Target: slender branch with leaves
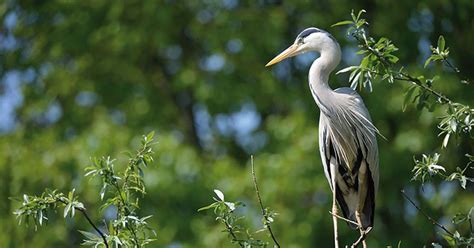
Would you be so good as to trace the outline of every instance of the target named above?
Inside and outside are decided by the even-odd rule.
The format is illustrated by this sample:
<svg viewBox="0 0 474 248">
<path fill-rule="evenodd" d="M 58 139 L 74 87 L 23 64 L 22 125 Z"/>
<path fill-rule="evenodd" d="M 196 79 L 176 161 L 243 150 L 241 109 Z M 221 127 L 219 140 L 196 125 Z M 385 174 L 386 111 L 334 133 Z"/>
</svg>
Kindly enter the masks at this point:
<svg viewBox="0 0 474 248">
<path fill-rule="evenodd" d="M 442 147 L 446 147 L 451 136 L 465 134 L 472 138 L 472 131 L 474 127 L 474 109 L 464 104 L 458 103 L 453 101 L 433 87 L 435 82 L 440 77 L 426 78 L 422 75 L 415 76 L 408 73 L 403 66 L 398 65 L 399 58 L 394 54 L 398 49 L 389 38 L 382 37 L 378 40 L 368 36 L 365 27 L 369 24 L 361 17 L 365 10 L 360 10 L 357 15 L 351 13 L 352 20 L 339 22 L 332 26 L 349 25 L 348 34 L 356 40 L 360 49 L 357 53 L 364 56 L 358 66 L 350 66 L 339 71 L 337 73 L 351 72 L 350 77 L 351 87 L 355 89 L 359 87 L 363 87 L 372 92 L 372 85 L 376 80 L 385 81 L 392 83 L 396 81 L 407 82 L 411 84 L 406 93 L 403 105 L 404 110 L 410 102 L 416 104 L 418 109 L 428 108 L 428 110 L 433 110 L 435 102 L 444 107 L 447 115 L 442 116 L 438 128 L 440 129 L 439 136 L 444 135 Z M 425 61 L 425 67 L 432 62 L 439 61 L 443 62 L 457 72 L 460 72 L 448 60 L 449 49 L 445 45 L 445 40 L 443 36 L 439 36 L 437 48 L 431 48 L 433 54 Z M 465 79 L 460 81 L 467 82 Z"/>
<path fill-rule="evenodd" d="M 234 212 L 237 208 L 244 205 L 240 202 L 229 202 L 225 201 L 224 194 L 219 190 L 215 189 L 214 192 L 218 198 L 214 197 L 213 198 L 215 202 L 207 206 L 198 209 L 198 211 L 213 210 L 217 221 L 221 222 L 225 226 L 225 230 L 231 238 L 231 242 L 236 243 L 241 247 L 269 247 L 269 242 L 256 238 L 255 235 L 266 231 L 271 238 L 274 244 L 274 247 L 281 247 L 271 227 L 271 223 L 273 223 L 277 213 L 273 212 L 270 208 L 264 207 L 260 193 L 254 168 L 253 156 L 251 156 L 251 172 L 255 190 L 260 208 L 262 213 L 262 220 L 263 228 L 260 229 L 254 232 L 250 231 L 250 228 L 244 226 L 241 221 L 245 216 L 239 216 Z"/>
<path fill-rule="evenodd" d="M 466 138 L 470 140 L 474 139 L 472 131 L 474 127 L 474 109 L 467 105 L 456 102 L 434 88 L 435 83 L 439 81 L 439 77 L 427 78 L 422 75 L 412 75 L 402 66 L 398 65 L 399 58 L 394 54 L 398 49 L 391 40 L 384 37 L 377 40 L 368 35 L 366 29 L 368 23 L 362 16 L 366 10 L 362 10 L 355 14 L 353 10 L 351 14 L 352 19 L 336 23 L 332 26 L 349 25 L 348 35 L 356 40 L 359 48 L 358 54 L 363 55 L 360 64 L 342 69 L 338 73 L 350 72 L 351 87 L 355 89 L 362 87 L 372 92 L 372 84 L 377 81 L 386 81 L 390 83 L 399 82 L 405 82 L 410 84 L 405 96 L 402 108 L 404 111 L 410 103 L 416 104 L 418 110 L 427 109 L 432 112 L 435 107 L 442 107 L 445 113 L 438 122 L 439 136 L 444 136 L 440 147 L 445 149 L 453 136 Z M 446 181 L 458 181 L 464 190 L 468 182 L 474 182 L 474 179 L 467 176 L 467 171 L 474 169 L 471 165 L 474 159 L 472 154 L 464 154 L 469 159 L 465 166 L 457 167 L 455 172 L 447 174 L 445 167 L 439 164 L 440 152 L 433 155 L 422 154 L 422 159 L 414 158 L 415 165 L 412 171 L 414 175 L 412 180 L 423 183 L 429 180 L 435 175 Z M 470 232 L 463 237 L 458 231 L 452 232 L 441 226 L 446 233 L 444 239 L 450 246 L 469 245 L 474 245 L 474 233 L 472 229 L 472 215 L 473 211 L 472 207 L 468 214 L 458 214 L 461 218 L 454 218 L 453 223 L 458 224 L 469 221 Z M 425 62 L 424 68 L 434 62 L 441 62 L 458 74 L 462 72 L 449 61 L 449 49 L 443 36 L 438 37 L 437 47 L 430 47 L 432 54 Z M 424 213 L 407 195 L 403 194 L 407 200 L 417 208 L 420 212 Z M 464 84 L 469 84 L 469 79 L 463 79 L 459 81 Z M 428 216 L 432 222 L 440 226 L 434 219 Z"/>
<path fill-rule="evenodd" d="M 273 231 L 272 232 L 271 224 L 274 220 L 276 213 L 272 211 L 268 208 L 264 207 L 260 194 L 259 188 L 258 186 L 257 179 L 254 167 L 254 159 L 252 154 L 251 159 L 251 168 L 252 176 L 256 194 L 258 199 L 259 204 L 261 208 L 263 219 L 262 219 L 264 227 L 267 229 L 271 237 L 274 242 L 275 246 L 279 248 L 280 246 Z"/>
<path fill-rule="evenodd" d="M 145 194 L 145 185 L 143 179 L 143 169 L 153 162 L 152 151 L 154 131 L 142 138 L 141 146 L 135 154 L 129 154 L 129 162 L 123 171 L 116 171 L 114 167 L 115 160 L 109 157 L 93 158 L 92 165 L 86 168 L 86 177 L 99 178 L 101 183 L 100 198 L 103 202 L 100 208 L 101 212 L 107 209 L 116 209 L 116 218 L 112 219 L 102 228 L 98 227 L 89 216 L 83 203 L 79 201 L 74 189 L 69 192 L 67 196 L 57 190 L 47 190 L 39 196 L 33 196 L 23 195 L 22 204 L 14 213 L 21 223 L 29 223 L 32 219 L 36 229 L 48 220 L 47 214 L 49 209 L 57 209 L 61 206 L 64 206 L 63 217 L 75 217 L 76 210 L 81 212 L 96 233 L 79 230 L 85 236 L 83 244 L 92 247 L 124 246 L 129 247 L 143 247 L 154 240 L 152 236 L 156 235 L 153 229 L 148 225 L 147 220 L 152 216 L 140 217 L 137 212 L 140 200 Z"/>
<path fill-rule="evenodd" d="M 197 209 L 200 211 L 208 210 L 212 209 L 216 216 L 216 220 L 222 223 L 225 227 L 224 231 L 228 233 L 232 243 L 236 243 L 241 247 L 267 247 L 268 243 L 262 240 L 254 238 L 254 232 L 249 231 L 249 228 L 245 227 L 241 222 L 244 217 L 236 214 L 235 211 L 237 208 L 243 205 L 241 202 L 229 202 L 225 201 L 225 197 L 223 193 L 219 189 L 214 189 L 214 192 L 217 197 L 213 197 L 214 202 L 207 206 Z"/>
</svg>

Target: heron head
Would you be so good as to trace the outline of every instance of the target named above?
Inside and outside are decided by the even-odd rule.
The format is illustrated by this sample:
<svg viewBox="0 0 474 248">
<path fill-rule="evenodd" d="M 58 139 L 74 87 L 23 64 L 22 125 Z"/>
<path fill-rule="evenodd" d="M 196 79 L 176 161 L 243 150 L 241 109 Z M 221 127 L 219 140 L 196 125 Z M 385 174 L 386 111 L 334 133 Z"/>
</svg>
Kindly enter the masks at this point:
<svg viewBox="0 0 474 248">
<path fill-rule="evenodd" d="M 271 61 L 266 64 L 267 67 L 275 64 L 280 62 L 285 59 L 304 53 L 308 51 L 315 51 L 320 52 L 325 49 L 329 49 L 335 46 L 334 45 L 338 46 L 337 42 L 332 35 L 325 31 L 317 28 L 312 27 L 304 30 L 297 36 L 293 44 L 275 57 Z"/>
</svg>

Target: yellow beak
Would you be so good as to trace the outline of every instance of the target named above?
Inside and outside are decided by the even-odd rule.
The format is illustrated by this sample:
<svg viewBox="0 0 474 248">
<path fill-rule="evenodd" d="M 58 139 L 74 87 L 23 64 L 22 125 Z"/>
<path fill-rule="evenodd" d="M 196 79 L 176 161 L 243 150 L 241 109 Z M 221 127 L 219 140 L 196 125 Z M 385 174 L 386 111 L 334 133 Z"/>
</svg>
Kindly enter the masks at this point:
<svg viewBox="0 0 474 248">
<path fill-rule="evenodd" d="M 278 63 L 287 58 L 297 55 L 299 51 L 298 47 L 300 47 L 296 44 L 293 44 L 285 50 L 279 54 L 265 65 L 267 67 L 275 64 Z"/>
</svg>

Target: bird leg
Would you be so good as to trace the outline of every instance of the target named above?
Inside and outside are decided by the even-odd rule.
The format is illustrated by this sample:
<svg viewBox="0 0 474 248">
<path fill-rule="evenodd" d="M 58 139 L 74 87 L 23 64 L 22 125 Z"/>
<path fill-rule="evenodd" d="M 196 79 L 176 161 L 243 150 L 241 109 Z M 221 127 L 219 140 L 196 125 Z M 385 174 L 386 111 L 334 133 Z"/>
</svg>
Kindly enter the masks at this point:
<svg viewBox="0 0 474 248">
<path fill-rule="evenodd" d="M 332 195 L 333 193 L 332 209 L 333 224 L 334 232 L 334 238 L 335 248 L 339 248 L 338 241 L 338 236 L 337 215 L 337 211 L 338 211 L 336 203 L 336 175 L 337 177 L 336 171 L 336 167 L 335 163 L 331 163 L 330 165 L 332 178 L 331 176 L 332 182 Z"/>
<path fill-rule="evenodd" d="M 362 242 L 363 246 L 363 248 L 367 248 L 366 242 L 365 240 L 367 232 L 364 229 L 361 217 L 361 212 L 364 206 L 367 193 L 366 174 L 367 166 L 366 164 L 363 160 L 359 169 L 358 176 L 358 182 L 359 186 L 358 188 L 359 202 L 356 210 L 355 213 L 356 220 L 358 224 L 360 233 L 360 237 L 359 240 L 354 243 L 355 244 Z"/>
<path fill-rule="evenodd" d="M 357 222 L 358 224 L 358 228 L 360 232 L 360 236 L 358 240 L 354 243 L 353 247 L 355 247 L 361 242 L 362 242 L 363 248 L 367 248 L 367 245 L 365 240 L 366 236 L 366 235 L 370 229 L 366 232 L 363 228 L 360 211 L 358 208 L 355 213 Z"/>
<path fill-rule="evenodd" d="M 332 206 L 333 220 L 334 236 L 335 248 L 338 248 L 338 232 L 337 217 L 337 211 L 338 211 L 336 203 L 336 193 L 334 189 L 333 194 L 333 204 Z"/>
<path fill-rule="evenodd" d="M 369 227 L 368 229 L 364 231 L 364 234 L 360 236 L 358 240 L 351 245 L 351 248 L 355 248 L 356 247 L 362 242 L 364 242 L 365 239 L 369 232 L 371 231 L 372 227 Z"/>
</svg>

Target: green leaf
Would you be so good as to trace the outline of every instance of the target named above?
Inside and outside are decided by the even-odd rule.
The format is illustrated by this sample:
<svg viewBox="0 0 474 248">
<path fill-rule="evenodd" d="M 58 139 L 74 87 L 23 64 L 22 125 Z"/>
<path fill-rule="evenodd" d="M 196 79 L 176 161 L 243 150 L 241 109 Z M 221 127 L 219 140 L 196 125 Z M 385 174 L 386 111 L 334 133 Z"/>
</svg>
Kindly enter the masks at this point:
<svg viewBox="0 0 474 248">
<path fill-rule="evenodd" d="M 218 198 L 222 201 L 224 201 L 224 194 L 222 193 L 223 192 L 217 189 L 214 189 L 214 191 Z"/>
<path fill-rule="evenodd" d="M 405 95 L 404 100 L 402 106 L 402 111 L 405 112 L 406 108 L 408 105 L 408 104 L 411 100 L 415 91 L 417 88 L 418 87 L 414 85 L 410 87 Z"/>
<path fill-rule="evenodd" d="M 424 65 L 424 69 L 425 68 L 429 65 L 432 60 L 432 56 L 431 56 L 425 61 Z"/>
<path fill-rule="evenodd" d="M 43 219 L 43 212 L 42 210 L 38 210 L 37 218 L 40 225 L 42 225 Z"/>
<path fill-rule="evenodd" d="M 72 206 L 72 205 L 70 202 L 69 205 L 68 203 L 64 209 L 64 218 L 66 218 Z"/>
<path fill-rule="evenodd" d="M 355 22 L 348 20 L 344 20 L 346 21 L 341 21 L 336 23 L 330 26 L 332 27 L 346 25 L 352 24 Z"/>
<path fill-rule="evenodd" d="M 451 119 L 450 122 L 450 127 L 453 133 L 454 131 L 454 134 L 457 130 L 457 127 L 458 125 L 455 119 Z"/>
<path fill-rule="evenodd" d="M 373 90 L 371 82 L 368 78 L 363 82 L 364 89 L 368 92 L 371 93 Z"/>
<path fill-rule="evenodd" d="M 442 147 L 445 148 L 446 148 L 449 141 L 450 136 L 450 132 L 449 134 L 448 132 L 443 140 Z"/>
<path fill-rule="evenodd" d="M 358 80 L 362 73 L 363 72 L 359 72 L 355 74 L 354 77 L 350 78 L 351 85 L 350 87 L 355 90 L 357 90 L 357 87 L 359 82 Z"/>
<path fill-rule="evenodd" d="M 443 35 L 439 36 L 438 40 L 438 44 L 437 45 L 440 52 L 444 51 L 445 45 L 445 40 L 443 36 L 441 36 Z"/>
<path fill-rule="evenodd" d="M 398 62 L 399 58 L 394 55 L 390 54 L 386 56 L 388 57 L 387 58 L 389 61 L 390 62 L 394 64 Z"/>
<path fill-rule="evenodd" d="M 95 240 L 100 237 L 98 237 L 98 236 L 93 233 L 85 231 L 79 230 L 78 230 L 86 239 L 91 240 Z"/>
<path fill-rule="evenodd" d="M 354 16 L 354 11 L 352 8 L 351 12 L 351 16 L 354 22 L 356 22 L 358 18 L 356 18 L 355 14 Z"/>
<path fill-rule="evenodd" d="M 359 19 L 362 13 L 366 13 L 366 10 L 362 9 L 358 12 L 357 19 L 358 20 Z"/>
<path fill-rule="evenodd" d="M 358 66 L 350 66 L 345 68 L 344 68 L 340 70 L 337 72 L 335 73 L 338 74 L 344 73 L 350 71 L 351 71 L 358 68 Z"/>
<path fill-rule="evenodd" d="M 202 207 L 197 210 L 199 212 L 206 210 L 215 208 L 217 205 L 217 203 L 212 203 L 214 204 L 211 204 L 207 206 Z"/>
<path fill-rule="evenodd" d="M 153 138 L 155 134 L 155 131 L 152 131 L 146 135 L 146 141 L 151 141 Z"/>
<path fill-rule="evenodd" d="M 68 197 L 69 201 L 73 201 L 75 189 L 74 187 L 73 190 L 68 193 Z"/>
<path fill-rule="evenodd" d="M 461 187 L 464 189 L 466 189 L 467 180 L 466 176 L 462 175 L 459 181 L 460 181 Z"/>
<path fill-rule="evenodd" d="M 447 234 L 446 234 L 442 235 L 442 236 L 449 245 L 451 247 L 455 247 L 455 243 L 456 243 L 454 238 L 451 236 Z"/>
<path fill-rule="evenodd" d="M 364 57 L 360 63 L 360 66 L 358 67 L 363 68 L 367 68 L 369 64 L 369 56 L 365 56 L 367 57 Z"/>
<path fill-rule="evenodd" d="M 358 20 L 356 24 L 356 27 L 359 28 L 367 23 L 365 19 L 360 19 L 362 20 Z"/>
</svg>

